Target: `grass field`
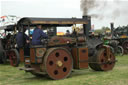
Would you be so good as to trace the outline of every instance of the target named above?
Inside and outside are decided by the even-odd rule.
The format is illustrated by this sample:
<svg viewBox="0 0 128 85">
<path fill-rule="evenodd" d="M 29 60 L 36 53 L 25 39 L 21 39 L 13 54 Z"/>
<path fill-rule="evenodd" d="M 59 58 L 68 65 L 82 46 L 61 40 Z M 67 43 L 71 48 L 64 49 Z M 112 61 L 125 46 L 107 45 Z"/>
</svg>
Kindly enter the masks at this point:
<svg viewBox="0 0 128 85">
<path fill-rule="evenodd" d="M 74 71 L 70 76 L 70 77 L 63 80 L 50 80 L 49 78 L 45 77 L 36 77 L 32 75 L 29 73 L 25 73 L 24 71 L 20 71 L 18 68 L 12 67 L 9 65 L 0 65 L 0 85 L 128 85 L 128 55 L 126 56 L 126 55 L 121 57 L 117 57 L 118 62 L 117 62 L 115 67 L 112 71 L 102 72 L 98 72 L 94 71 L 89 68 L 90 69 L 80 70 L 74 70 Z"/>
</svg>

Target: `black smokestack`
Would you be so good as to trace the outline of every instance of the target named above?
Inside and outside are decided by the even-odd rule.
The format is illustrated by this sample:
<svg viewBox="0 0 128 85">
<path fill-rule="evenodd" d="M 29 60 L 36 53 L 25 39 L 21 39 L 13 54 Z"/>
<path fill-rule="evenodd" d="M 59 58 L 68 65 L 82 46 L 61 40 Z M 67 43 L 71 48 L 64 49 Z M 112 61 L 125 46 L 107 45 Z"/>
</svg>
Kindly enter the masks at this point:
<svg viewBox="0 0 128 85">
<path fill-rule="evenodd" d="M 88 38 L 89 37 L 89 33 L 91 29 L 91 17 L 89 16 L 83 16 L 83 19 L 86 19 L 88 22 L 88 24 L 84 24 L 83 26 L 84 30 L 83 28 L 85 36 Z"/>
<path fill-rule="evenodd" d="M 112 39 L 114 36 L 114 23 L 112 23 L 114 22 L 110 23 L 111 29 Z"/>
</svg>

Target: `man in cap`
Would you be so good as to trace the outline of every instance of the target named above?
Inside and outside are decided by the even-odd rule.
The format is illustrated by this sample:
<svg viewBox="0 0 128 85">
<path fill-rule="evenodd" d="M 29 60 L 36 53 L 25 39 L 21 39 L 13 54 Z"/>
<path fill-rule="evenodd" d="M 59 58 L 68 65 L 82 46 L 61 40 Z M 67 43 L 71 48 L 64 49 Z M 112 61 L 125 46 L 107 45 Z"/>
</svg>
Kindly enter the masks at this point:
<svg viewBox="0 0 128 85">
<path fill-rule="evenodd" d="M 48 37 L 42 30 L 42 26 L 41 25 L 37 25 L 37 26 L 34 30 L 32 36 L 32 45 L 41 45 L 41 38 L 48 38 Z"/>
</svg>

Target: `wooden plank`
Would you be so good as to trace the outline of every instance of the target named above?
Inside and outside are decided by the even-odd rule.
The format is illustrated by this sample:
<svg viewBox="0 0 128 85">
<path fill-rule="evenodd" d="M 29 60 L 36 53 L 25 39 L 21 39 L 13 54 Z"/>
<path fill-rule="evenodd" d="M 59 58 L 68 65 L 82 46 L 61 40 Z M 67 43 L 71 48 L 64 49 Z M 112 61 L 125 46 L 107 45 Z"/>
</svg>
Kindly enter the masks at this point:
<svg viewBox="0 0 128 85">
<path fill-rule="evenodd" d="M 81 21 L 60 21 L 62 22 L 58 21 L 32 21 L 32 24 L 87 24 L 87 22 Z"/>
<path fill-rule="evenodd" d="M 78 69 L 78 65 L 79 67 L 78 62 L 78 53 L 77 48 L 73 48 L 72 51 L 73 61 L 75 70 L 76 69 Z"/>
<path fill-rule="evenodd" d="M 30 55 L 31 63 L 35 63 L 35 56 L 36 58 L 35 53 L 35 49 L 34 48 L 30 48 Z"/>
<path fill-rule="evenodd" d="M 19 54 L 20 52 L 20 62 L 24 62 L 24 49 L 22 48 L 20 48 L 19 52 L 20 50 Z"/>
<path fill-rule="evenodd" d="M 86 48 L 79 48 L 78 52 L 79 50 L 78 54 L 79 52 L 79 57 L 78 55 L 79 59 L 79 68 L 82 69 L 80 68 L 84 69 L 82 68 L 88 68 L 88 49 Z"/>
</svg>

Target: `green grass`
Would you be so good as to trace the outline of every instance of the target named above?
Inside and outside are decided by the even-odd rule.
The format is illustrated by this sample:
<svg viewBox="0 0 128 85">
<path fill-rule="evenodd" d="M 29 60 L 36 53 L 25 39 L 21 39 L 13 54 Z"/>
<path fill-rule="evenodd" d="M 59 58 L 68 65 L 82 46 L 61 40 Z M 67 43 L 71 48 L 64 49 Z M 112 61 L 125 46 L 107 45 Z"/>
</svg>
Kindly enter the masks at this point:
<svg viewBox="0 0 128 85">
<path fill-rule="evenodd" d="M 50 80 L 49 78 L 45 77 L 36 77 L 29 73 L 23 72 L 25 71 L 20 71 L 18 68 L 12 67 L 9 65 L 0 65 L 0 85 L 128 85 L 128 55 L 126 56 L 126 55 L 121 57 L 117 57 L 118 62 L 116 63 L 115 67 L 112 71 L 102 72 L 98 72 L 94 71 L 89 68 L 90 69 L 78 70 L 74 70 L 74 71 L 70 76 L 70 77 L 63 80 Z"/>
</svg>

